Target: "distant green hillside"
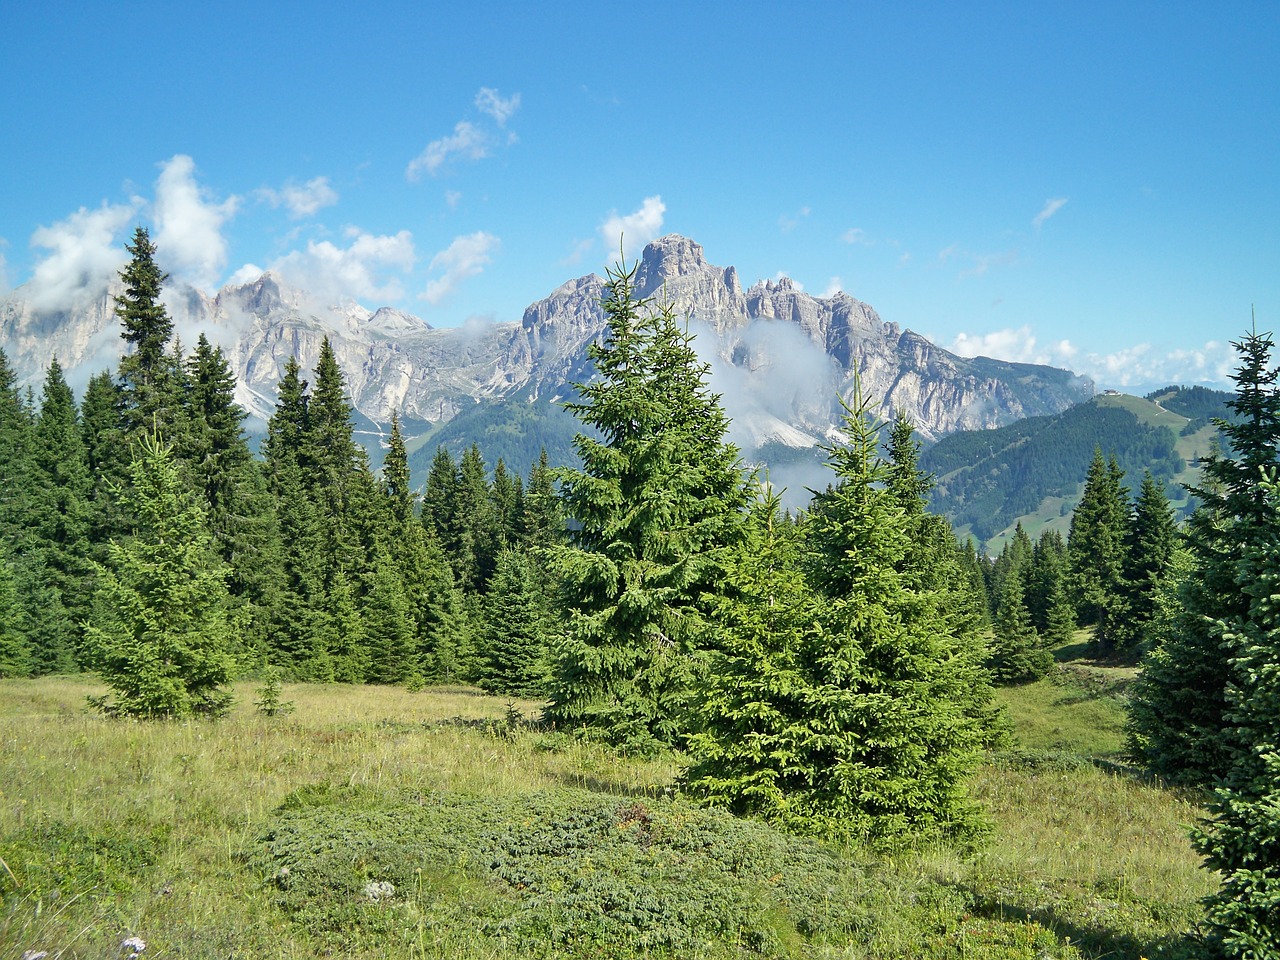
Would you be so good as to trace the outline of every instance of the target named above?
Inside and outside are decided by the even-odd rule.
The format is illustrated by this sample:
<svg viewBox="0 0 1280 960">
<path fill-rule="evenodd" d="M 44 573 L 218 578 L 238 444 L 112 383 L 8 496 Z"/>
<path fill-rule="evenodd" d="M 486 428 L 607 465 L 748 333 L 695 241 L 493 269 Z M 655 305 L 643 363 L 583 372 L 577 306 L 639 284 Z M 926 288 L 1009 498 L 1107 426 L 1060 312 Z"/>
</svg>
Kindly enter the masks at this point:
<svg viewBox="0 0 1280 960">
<path fill-rule="evenodd" d="M 551 466 L 577 464 L 578 458 L 572 443 L 574 436 L 583 429 L 579 421 L 559 404 L 542 398 L 531 401 L 521 398 L 497 401 L 480 401 L 444 424 L 415 437 L 410 444 L 410 467 L 414 485 L 420 486 L 424 483 L 437 447 L 443 445 L 458 459 L 472 443 L 477 444 L 490 470 L 501 458 L 510 471 L 525 477 L 545 446 Z"/>
<path fill-rule="evenodd" d="M 922 454 L 921 467 L 938 477 L 931 507 L 949 517 L 961 536 L 970 536 L 994 552 L 1019 520 L 1033 536 L 1050 527 L 1066 532 L 1095 446 L 1118 459 L 1129 487 L 1136 489 L 1145 469 L 1164 482 L 1171 500 L 1183 511 L 1191 506 L 1182 484 L 1194 484 L 1198 478 L 1197 459 L 1208 453 L 1216 430 L 1208 418 L 1227 414 L 1225 402 L 1231 394 L 1206 389 L 1169 387 L 1143 398 L 1119 394 L 1103 394 L 1057 415 L 1027 419 L 1000 429 L 959 433 L 943 439 Z"/>
</svg>

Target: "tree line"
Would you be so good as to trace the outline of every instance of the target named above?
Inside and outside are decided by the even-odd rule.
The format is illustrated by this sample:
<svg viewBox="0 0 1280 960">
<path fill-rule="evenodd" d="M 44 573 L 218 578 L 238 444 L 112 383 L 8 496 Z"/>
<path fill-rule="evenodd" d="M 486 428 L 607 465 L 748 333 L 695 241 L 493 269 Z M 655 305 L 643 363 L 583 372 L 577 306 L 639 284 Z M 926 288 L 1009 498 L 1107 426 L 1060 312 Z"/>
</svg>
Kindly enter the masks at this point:
<svg viewBox="0 0 1280 960">
<path fill-rule="evenodd" d="M 26 676 L 94 669 L 111 678 L 152 668 L 145 652 L 163 639 L 155 668 L 168 679 L 118 697 L 116 706 L 129 712 L 164 715 L 219 708 L 215 690 L 238 666 L 273 667 L 292 679 L 374 682 L 485 680 L 512 692 L 535 685 L 536 664 L 515 677 L 502 650 L 507 621 L 489 604 L 492 583 L 504 585 L 492 603 L 509 602 L 515 582 L 528 594 L 546 589 L 530 562 L 533 552 L 562 528 L 547 459 L 536 462 L 527 479 L 509 473 L 501 460 L 490 471 L 474 446 L 457 462 L 442 448 L 431 468 L 424 511 L 411 488 L 404 437 L 393 417 L 382 475 L 374 476 L 363 448 L 353 440 L 353 413 L 333 350 L 326 339 L 310 385 L 293 359 L 286 366 L 260 458 L 252 454 L 228 361 L 203 335 L 189 355 L 176 340 L 160 294 L 165 279 L 145 229 L 134 234 L 116 309 L 128 350 L 115 373 L 103 371 L 90 379 L 79 407 L 56 359 L 50 364 L 39 399 L 18 390 L 14 373 L 0 352 L 0 459 L 7 471 L 0 506 L 0 676 Z M 216 647 L 208 694 L 191 698 L 178 679 L 189 672 L 204 633 L 203 655 Z M 188 619 L 192 650 L 166 649 Z M 185 542 L 185 555 L 163 555 L 177 540 Z"/>
</svg>

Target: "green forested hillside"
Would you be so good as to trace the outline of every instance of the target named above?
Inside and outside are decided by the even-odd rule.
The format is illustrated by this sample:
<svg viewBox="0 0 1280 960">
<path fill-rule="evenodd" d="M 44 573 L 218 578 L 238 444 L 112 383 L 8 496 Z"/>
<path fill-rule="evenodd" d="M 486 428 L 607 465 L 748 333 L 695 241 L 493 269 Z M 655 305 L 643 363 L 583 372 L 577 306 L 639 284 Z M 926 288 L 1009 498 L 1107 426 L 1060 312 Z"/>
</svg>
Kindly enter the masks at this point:
<svg viewBox="0 0 1280 960">
<path fill-rule="evenodd" d="M 503 400 L 483 401 L 449 421 L 415 438 L 411 445 L 409 464 L 415 484 L 420 485 L 425 480 L 437 447 L 444 446 L 458 459 L 471 444 L 479 445 L 489 463 L 494 464 L 500 459 L 511 469 L 523 475 L 538 461 L 542 450 L 546 450 L 549 463 L 554 466 L 574 464 L 577 460 L 572 438 L 583 429 L 578 420 L 559 403 L 543 397 L 533 400 L 518 397 Z"/>
<path fill-rule="evenodd" d="M 1114 394 L 1101 395 L 1056 416 L 1030 418 L 1000 429 L 959 433 L 942 439 L 922 454 L 921 467 L 938 478 L 931 502 L 932 509 L 947 516 L 959 531 L 992 548 L 1020 519 L 1031 533 L 1050 526 L 1064 532 L 1071 512 L 1078 501 L 1086 469 L 1095 447 L 1115 456 L 1131 487 L 1136 486 L 1145 469 L 1164 484 L 1172 502 L 1183 512 L 1190 506 L 1182 485 L 1196 482 L 1198 458 L 1209 452 L 1214 429 L 1206 417 L 1224 414 L 1223 400 L 1230 395 L 1201 388 L 1169 387 L 1148 398 Z"/>
</svg>

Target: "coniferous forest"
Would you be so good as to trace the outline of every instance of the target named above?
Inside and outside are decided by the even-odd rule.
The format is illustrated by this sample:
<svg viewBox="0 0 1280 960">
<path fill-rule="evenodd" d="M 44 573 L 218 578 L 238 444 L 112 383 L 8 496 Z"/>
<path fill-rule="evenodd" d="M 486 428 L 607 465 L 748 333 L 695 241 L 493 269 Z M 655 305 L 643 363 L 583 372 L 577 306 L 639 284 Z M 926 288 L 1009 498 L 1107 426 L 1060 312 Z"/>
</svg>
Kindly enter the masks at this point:
<svg viewBox="0 0 1280 960">
<path fill-rule="evenodd" d="M 981 762 L 1009 745 L 1009 720 L 998 693 L 1054 674 L 1055 652 L 1079 643 L 1094 663 L 1137 669 L 1127 699 L 1131 769 L 1208 799 L 1193 845 L 1221 881 L 1192 940 L 1195 956 L 1280 958 L 1280 720 L 1280 648 L 1277 644 L 1280 399 L 1270 337 L 1253 332 L 1241 340 L 1236 394 L 1185 524 L 1176 522 L 1160 465 L 1137 478 L 1100 447 L 1078 468 L 1085 490 L 1066 537 L 1049 530 L 1033 540 L 1020 525 L 996 557 L 984 556 L 927 509 L 932 485 L 910 422 L 876 423 L 870 400 L 855 393 L 846 407 L 844 439 L 828 448 L 829 483 L 799 515 L 784 511 L 766 476 L 748 470 L 727 437 L 728 421 L 683 321 L 663 304 L 637 300 L 625 265 L 608 275 L 605 337 L 590 349 L 597 373 L 565 407 L 581 424 L 574 467 L 552 466 L 545 451 L 525 477 L 473 444 L 459 459 L 439 446 L 422 489 L 412 486 L 405 440 L 394 417 L 380 471 L 353 437 L 353 411 L 327 341 L 314 371 L 287 364 L 260 452 L 252 452 L 227 358 L 202 336 L 190 349 L 175 339 L 149 234 L 136 230 L 116 307 L 127 352 L 118 369 L 93 376 L 78 403 L 55 359 L 38 394 L 22 392 L 0 352 L 0 462 L 7 472 L 0 504 L 0 678 L 90 673 L 107 687 L 88 707 L 118 719 L 173 721 L 226 715 L 235 680 L 263 679 L 265 713 L 282 712 L 281 682 L 472 689 L 539 704 L 539 728 L 631 757 L 680 756 L 673 789 L 700 804 L 823 843 L 890 853 L 924 847 L 977 850 L 993 828 L 970 786 Z M 639 804 L 626 824 L 650 832 L 652 816 Z"/>
</svg>

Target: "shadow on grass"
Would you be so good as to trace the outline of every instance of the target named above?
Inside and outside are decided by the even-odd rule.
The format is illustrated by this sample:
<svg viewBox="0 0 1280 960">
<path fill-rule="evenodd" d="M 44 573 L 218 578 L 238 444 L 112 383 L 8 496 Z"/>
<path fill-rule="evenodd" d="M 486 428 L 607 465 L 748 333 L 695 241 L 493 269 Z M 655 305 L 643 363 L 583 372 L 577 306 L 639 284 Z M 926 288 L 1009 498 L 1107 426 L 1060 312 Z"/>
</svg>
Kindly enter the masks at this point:
<svg viewBox="0 0 1280 960">
<path fill-rule="evenodd" d="M 1052 653 L 1056 662 L 1061 663 L 1090 659 L 1091 645 L 1089 641 L 1083 640 L 1078 642 L 1070 643 L 1053 649 Z"/>
<path fill-rule="evenodd" d="M 1204 946 L 1202 938 L 1194 932 L 1185 932 L 1154 938 L 1139 937 L 1095 924 L 1082 923 L 1055 910 L 1041 907 L 1028 908 L 999 897 L 988 896 L 963 883 L 954 887 L 965 895 L 975 914 L 988 919 L 1011 920 L 1017 922 L 1033 922 L 1053 932 L 1057 937 L 1066 939 L 1086 957 L 1098 960 L 1144 960 L 1158 955 L 1163 960 L 1190 960 L 1203 956 Z"/>
<path fill-rule="evenodd" d="M 649 799 L 662 799 L 670 795 L 669 787 L 656 785 L 636 786 L 611 779 L 588 774 L 556 773 L 553 778 L 565 786 L 612 796 Z"/>
</svg>

